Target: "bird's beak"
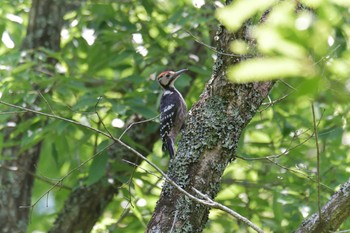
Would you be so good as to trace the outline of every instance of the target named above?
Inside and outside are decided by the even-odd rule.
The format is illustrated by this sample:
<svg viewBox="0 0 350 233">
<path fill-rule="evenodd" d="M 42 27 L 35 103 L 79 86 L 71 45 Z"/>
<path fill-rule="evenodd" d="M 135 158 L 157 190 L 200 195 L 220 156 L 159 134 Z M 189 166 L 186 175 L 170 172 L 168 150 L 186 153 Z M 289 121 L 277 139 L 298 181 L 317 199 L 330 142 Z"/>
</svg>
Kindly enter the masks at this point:
<svg viewBox="0 0 350 233">
<path fill-rule="evenodd" d="M 176 73 L 176 76 L 178 76 L 187 71 L 189 70 L 187 69 L 184 69 L 180 70 L 174 73 Z"/>
</svg>

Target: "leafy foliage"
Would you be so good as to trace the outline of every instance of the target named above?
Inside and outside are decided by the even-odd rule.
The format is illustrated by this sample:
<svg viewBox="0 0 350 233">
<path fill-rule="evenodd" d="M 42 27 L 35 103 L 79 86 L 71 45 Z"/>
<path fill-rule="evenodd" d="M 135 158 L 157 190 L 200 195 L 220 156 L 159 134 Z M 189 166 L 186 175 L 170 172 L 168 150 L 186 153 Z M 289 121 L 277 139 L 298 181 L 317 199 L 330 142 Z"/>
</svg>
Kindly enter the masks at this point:
<svg viewBox="0 0 350 233">
<path fill-rule="evenodd" d="M 250 1 L 237 1 L 231 6 L 217 10 L 217 17 L 233 31 L 239 28 L 249 17 L 256 46 L 240 40 L 232 44 L 232 52 L 249 56 L 259 54 L 259 58 L 248 60 L 229 70 L 232 80 L 241 82 L 281 78 L 286 78 L 277 82 L 273 91 L 258 115 L 249 124 L 241 138 L 237 159 L 228 167 L 222 180 L 222 189 L 216 200 L 230 207 L 266 230 L 274 232 L 289 232 L 295 229 L 307 215 L 317 211 L 316 156 L 311 103 L 316 106 L 321 153 L 321 203 L 324 204 L 336 188 L 349 177 L 349 106 L 349 17 L 345 1 L 306 1 L 302 8 L 289 1 L 265 1 L 259 5 Z M 0 94 L 3 101 L 72 119 L 105 131 L 95 112 L 95 108 L 111 133 L 119 137 L 127 126 L 112 127 L 113 119 L 127 124 L 135 116 L 147 119 L 157 116 L 160 88 L 153 78 L 162 70 L 188 68 L 192 73 L 177 81 L 177 86 L 185 94 L 189 106 L 195 103 L 211 74 L 210 70 L 215 56 L 213 51 L 194 41 L 198 39 L 203 43 L 211 45 L 217 22 L 214 18 L 214 7 L 207 3 L 198 9 L 187 1 L 130 1 L 87 1 L 79 8 L 70 10 L 65 16 L 65 24 L 62 34 L 61 50 L 57 52 L 41 49 L 35 52 L 21 50 L 21 44 L 25 35 L 28 18 L 29 1 L 4 1 L 0 10 L 0 32 L 3 43 L 0 48 Z M 40 162 L 37 166 L 37 176 L 49 178 L 53 182 L 95 155 L 109 143 L 102 136 L 72 124 L 36 115 L 29 121 L 18 121 L 25 113 L 0 105 L 0 130 L 5 131 L 15 128 L 6 140 L 0 133 L 0 148 L 19 145 L 23 151 L 42 141 Z M 148 164 L 142 164 L 131 177 L 118 177 L 124 184 L 94 228 L 94 232 L 143 232 L 158 199 L 162 183 Z M 54 189 L 34 207 L 29 231 L 40 231 L 47 232 L 71 190 L 79 186 L 92 184 L 104 175 L 104 168 L 107 162 L 107 152 L 103 152 L 63 180 L 63 184 L 70 189 Z M 235 221 L 221 212 L 212 210 L 206 232 L 247 232 L 246 226 Z M 147 157 L 165 170 L 169 159 L 162 156 L 159 140 Z M 32 199 L 34 204 L 53 185 L 36 178 Z M 134 169 L 128 164 L 121 162 L 112 165 L 114 169 Z M 146 127 L 142 133 L 148 135 L 158 130 L 156 121 L 152 127 Z M 265 9 L 272 9 L 263 24 L 257 24 Z M 54 68 L 44 62 L 48 56 L 57 59 L 58 63 Z M 13 159 L 11 155 L 0 154 L 0 161 Z M 349 221 L 342 228 L 350 228 Z M 232 13 L 236 24 L 232 24 Z M 142 146 L 133 141 L 135 147 Z M 16 140 L 21 135 L 22 141 Z M 15 120 L 20 123 L 12 125 Z"/>
<path fill-rule="evenodd" d="M 266 1 L 260 2 L 261 6 L 245 1 L 236 1 L 231 6 L 218 10 L 217 15 L 225 25 L 232 30 L 237 30 L 238 22 L 244 22 L 255 15 L 256 17 L 260 16 L 265 10 L 269 9 L 269 13 L 266 15 L 263 23 L 256 25 L 253 20 L 250 34 L 256 42 L 256 48 L 247 44 L 233 44 L 231 50 L 240 52 L 240 47 L 250 47 L 248 53 L 255 54 L 259 54 L 264 56 L 243 62 L 230 69 L 229 75 L 232 80 L 238 82 L 243 82 L 274 79 L 288 77 L 299 77 L 319 79 L 323 77 L 341 79 L 347 78 L 349 71 L 342 69 L 334 69 L 334 66 L 339 66 L 346 67 L 348 51 L 344 50 L 348 45 L 348 26 L 346 22 L 349 20 L 346 3 L 336 2 L 331 1 L 327 2 L 317 1 L 310 2 L 306 1 L 304 5 L 289 1 L 277 3 L 279 1 Z M 239 19 L 235 24 L 231 23 L 228 16 L 234 14 Z M 240 9 L 250 9 L 249 13 Z M 246 12 L 246 14 L 238 13 L 239 12 Z"/>
</svg>

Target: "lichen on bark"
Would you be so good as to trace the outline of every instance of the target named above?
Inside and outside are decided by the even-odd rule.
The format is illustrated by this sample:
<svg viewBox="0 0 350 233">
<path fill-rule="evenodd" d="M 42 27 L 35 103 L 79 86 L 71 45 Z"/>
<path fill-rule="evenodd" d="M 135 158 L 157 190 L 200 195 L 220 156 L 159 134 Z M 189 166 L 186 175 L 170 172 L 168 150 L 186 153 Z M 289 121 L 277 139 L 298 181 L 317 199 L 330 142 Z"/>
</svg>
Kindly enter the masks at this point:
<svg viewBox="0 0 350 233">
<path fill-rule="evenodd" d="M 240 61 L 245 58 L 227 56 L 219 53 L 213 69 L 213 74 L 199 100 L 191 109 L 179 143 L 176 157 L 170 162 L 168 174 L 171 179 L 192 194 L 192 188 L 195 188 L 213 199 L 220 189 L 220 179 L 226 167 L 235 157 L 235 152 L 241 132 L 254 115 L 272 87 L 273 82 L 267 82 L 240 84 L 230 83 L 227 79 L 227 67 Z M 171 229 L 175 232 L 201 232 L 208 219 L 209 208 L 187 198 L 169 183 L 165 183 L 160 198 L 148 227 L 148 232 L 155 232 L 154 228 L 166 233 Z M 231 53 L 228 48 L 231 41 L 239 35 L 233 36 L 221 26 L 217 34 L 220 41 L 218 49 L 226 54 Z M 240 30 L 239 36 L 247 35 Z"/>
</svg>

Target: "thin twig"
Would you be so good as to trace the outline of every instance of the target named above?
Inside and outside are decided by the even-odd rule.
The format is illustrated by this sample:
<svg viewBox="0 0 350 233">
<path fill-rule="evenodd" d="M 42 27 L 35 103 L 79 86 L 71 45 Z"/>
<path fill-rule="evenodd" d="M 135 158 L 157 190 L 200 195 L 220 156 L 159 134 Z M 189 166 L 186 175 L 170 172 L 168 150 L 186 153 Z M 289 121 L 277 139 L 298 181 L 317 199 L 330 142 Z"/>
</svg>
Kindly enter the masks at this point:
<svg viewBox="0 0 350 233">
<path fill-rule="evenodd" d="M 340 47 L 340 44 L 339 44 L 331 51 L 330 51 L 328 55 L 324 56 L 318 61 L 313 64 L 316 65 L 324 60 L 327 60 L 332 58 L 334 58 L 330 56 Z"/>
<path fill-rule="evenodd" d="M 93 149 L 94 147 L 93 152 L 94 153 L 98 152 L 97 151 L 99 140 L 98 140 L 99 138 L 99 134 L 97 133 L 95 133 L 94 144 Z M 102 123 L 98 122 L 97 123 L 97 128 L 100 128 L 100 124 Z"/>
<path fill-rule="evenodd" d="M 268 158 L 267 159 L 267 160 L 279 167 L 296 174 L 298 174 L 312 181 L 313 182 L 317 183 L 317 180 L 314 179 L 309 175 L 297 170 L 291 169 L 280 164 Z M 321 186 L 333 192 L 334 190 L 328 186 L 322 183 L 320 183 Z"/>
<path fill-rule="evenodd" d="M 124 218 L 128 215 L 130 211 L 130 207 L 128 205 L 130 205 L 130 202 L 128 202 L 127 206 L 125 207 L 120 217 L 119 218 L 113 225 L 117 227 L 117 225 L 121 223 Z"/>
<path fill-rule="evenodd" d="M 346 230 L 336 231 L 332 231 L 332 233 L 346 233 L 350 232 L 350 229 Z"/>
<path fill-rule="evenodd" d="M 264 157 L 258 157 L 252 158 L 244 157 L 237 155 L 236 156 L 237 158 L 248 161 L 259 160 L 274 159 L 279 158 L 287 154 L 291 151 L 304 144 L 308 141 L 314 136 L 312 135 L 310 135 L 303 141 L 296 145 L 285 150 L 281 153 L 277 155 L 272 155 Z M 294 136 L 290 144 L 291 145 L 294 139 Z M 309 130 L 306 130 L 306 131 L 301 134 L 303 134 L 307 132 Z"/>
<path fill-rule="evenodd" d="M 50 110 L 53 115 L 56 115 L 52 108 L 51 107 L 51 106 L 47 100 L 42 94 L 40 91 L 37 91 L 37 92 L 40 96 L 46 103 L 48 106 Z"/>
<path fill-rule="evenodd" d="M 119 137 L 118 139 L 121 140 L 121 139 L 126 132 L 133 126 L 137 124 L 145 123 L 151 121 L 152 121 L 160 116 L 158 115 L 152 118 L 136 122 L 131 123 L 124 131 Z"/>
<path fill-rule="evenodd" d="M 128 182 L 128 186 L 129 200 L 128 200 L 132 208 L 134 208 L 134 204 L 133 206 L 132 202 L 131 187 L 132 181 L 136 171 L 136 166 L 133 170 L 133 171 L 130 177 Z"/>
<path fill-rule="evenodd" d="M 5 112 L 0 112 L 0 115 L 15 114 L 28 112 L 26 111 L 7 111 Z"/>
<path fill-rule="evenodd" d="M 269 97 L 269 102 L 267 103 L 262 103 L 263 106 L 266 105 L 269 107 L 272 105 L 273 105 L 283 100 L 291 94 L 293 93 L 289 93 L 277 99 L 272 101 Z"/>
<path fill-rule="evenodd" d="M 172 226 L 170 230 L 170 233 L 172 233 L 174 229 L 175 224 L 177 219 L 178 210 L 176 210 L 175 213 L 173 221 Z"/>
<path fill-rule="evenodd" d="M 283 100 L 287 97 L 292 94 L 296 91 L 296 88 L 295 88 L 283 80 L 281 78 L 279 81 L 286 85 L 288 87 L 292 89 L 293 91 L 273 101 L 272 102 L 270 98 L 268 95 L 269 102 L 267 103 L 263 103 L 260 105 L 267 105 L 267 107 L 263 109 L 258 111 L 258 112 L 262 112 L 264 111 L 271 106 Z"/>
<path fill-rule="evenodd" d="M 309 140 L 314 136 L 312 135 L 305 140 L 301 143 L 289 149 L 278 155 L 262 157 L 260 158 L 248 158 L 236 155 L 236 158 L 249 161 L 250 160 L 267 160 L 273 164 L 288 171 L 293 173 L 298 174 L 308 179 L 313 182 L 317 183 L 317 181 L 310 176 L 300 171 L 289 168 L 282 165 L 272 160 L 273 159 L 275 159 L 281 157 L 281 156 L 286 154 L 293 149 L 294 149 L 300 146 Z M 326 185 L 322 183 L 319 184 L 330 191 L 334 191 L 333 189 Z"/>
<path fill-rule="evenodd" d="M 38 174 L 40 176 L 44 177 L 46 179 L 54 181 L 57 181 L 61 178 L 50 178 L 46 176 L 42 173 L 40 172 L 37 166 L 38 165 L 33 165 L 35 166 L 36 174 Z"/>
<path fill-rule="evenodd" d="M 52 181 L 52 179 L 48 178 L 43 176 L 37 175 L 34 173 L 28 170 L 21 167 L 15 166 L 7 166 L 3 164 L 0 164 L 0 168 L 3 168 L 10 171 L 17 172 L 23 172 L 28 174 L 32 176 L 37 179 L 47 183 L 51 185 L 55 185 L 57 187 L 62 188 L 68 190 L 72 190 L 72 188 L 68 186 L 62 184 L 58 184 Z"/>
<path fill-rule="evenodd" d="M 102 98 L 101 96 L 99 97 L 98 98 L 98 99 L 95 105 L 95 112 L 98 117 L 100 123 L 101 121 L 101 123 L 106 131 L 107 131 L 111 139 L 112 137 L 113 139 L 113 136 L 108 129 L 101 118 L 98 112 L 97 111 L 97 107 L 99 103 Z"/>
<path fill-rule="evenodd" d="M 127 184 L 128 185 L 128 189 L 129 197 L 124 198 L 127 200 L 127 204 L 123 210 L 123 211 L 118 221 L 114 224 L 112 225 L 117 225 L 119 222 L 120 221 L 129 213 L 131 207 L 133 208 L 134 208 L 134 205 L 132 203 L 131 186 L 133 177 L 135 173 L 136 169 L 136 166 L 133 170 L 132 174 L 126 183 L 124 183 L 119 187 L 117 188 L 122 188 L 123 186 Z M 129 205 L 131 206 L 130 208 Z"/>
<path fill-rule="evenodd" d="M 317 157 L 317 193 L 318 201 L 317 199 L 319 217 L 319 221 L 321 221 L 321 211 L 320 194 L 320 154 L 318 138 L 318 130 L 316 122 L 314 106 L 313 102 L 311 105 L 312 109 L 313 123 L 314 128 L 315 142 Z"/>
<path fill-rule="evenodd" d="M 122 160 L 122 161 L 132 165 L 135 166 L 135 167 L 140 169 L 151 175 L 152 175 L 158 178 L 159 179 L 163 179 L 163 178 L 152 172 L 148 170 L 143 168 L 137 164 L 127 160 L 123 159 Z"/>
<path fill-rule="evenodd" d="M 281 79 L 279 79 L 279 81 L 286 85 L 288 87 L 295 91 L 297 91 L 297 89 L 293 87 L 293 86 Z"/>
<path fill-rule="evenodd" d="M 229 214 L 235 218 L 243 222 L 259 233 L 264 233 L 264 231 L 258 227 L 249 220 L 231 209 L 219 203 L 214 201 L 211 199 L 206 195 L 202 193 L 193 187 L 192 186 L 192 190 L 194 190 L 201 198 L 205 199 L 207 204 L 205 205 L 208 205 L 214 208 L 219 209 Z"/>
<path fill-rule="evenodd" d="M 132 209 L 128 206 L 132 203 L 128 202 L 127 206 L 124 209 L 121 215 L 117 221 L 117 222 L 111 225 L 110 226 L 112 230 L 116 229 L 113 227 L 117 227 L 118 224 L 122 222 L 122 221 L 127 215 L 130 211 Z M 145 193 L 146 196 L 151 193 L 152 189 L 152 187 L 148 189 Z M 157 182 L 153 185 L 156 186 L 157 183 L 161 180 L 163 180 L 163 178 L 159 178 Z M 125 160 L 123 161 L 128 162 L 129 162 L 129 163 L 137 166 L 137 165 L 129 161 Z M 147 172 L 146 169 L 145 171 Z"/>
<path fill-rule="evenodd" d="M 186 33 L 193 37 L 196 42 L 204 46 L 217 53 L 221 55 L 233 57 L 243 57 L 247 58 L 252 57 L 254 56 L 239 55 L 231 53 L 227 53 L 221 52 L 216 49 L 216 47 L 212 46 L 209 45 L 204 43 L 205 42 L 200 41 L 198 37 L 194 36 L 190 31 L 185 30 Z"/>
<path fill-rule="evenodd" d="M 152 118 L 136 122 L 131 123 L 123 132 L 119 137 L 119 140 L 121 140 L 121 139 L 126 132 L 132 127 L 135 125 L 148 122 L 153 120 L 159 117 L 159 115 L 156 116 Z M 99 103 L 102 98 L 101 96 L 97 98 L 99 99 L 98 100 L 96 104 L 95 105 L 95 112 L 98 117 L 100 122 L 103 126 L 106 131 L 108 132 L 112 139 L 113 137 L 112 135 L 105 125 L 102 119 L 97 111 L 97 107 Z"/>
</svg>

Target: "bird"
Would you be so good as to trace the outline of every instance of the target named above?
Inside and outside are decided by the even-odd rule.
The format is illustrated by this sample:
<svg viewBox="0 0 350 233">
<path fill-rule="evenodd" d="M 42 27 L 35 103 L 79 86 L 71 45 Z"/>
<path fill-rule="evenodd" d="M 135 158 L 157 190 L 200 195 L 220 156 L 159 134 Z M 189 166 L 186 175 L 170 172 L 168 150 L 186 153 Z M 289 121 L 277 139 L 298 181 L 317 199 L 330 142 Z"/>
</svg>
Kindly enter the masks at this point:
<svg viewBox="0 0 350 233">
<path fill-rule="evenodd" d="M 182 69 L 178 71 L 165 71 L 161 73 L 156 77 L 158 81 L 163 90 L 160 102 L 160 135 L 162 139 L 162 150 L 164 151 L 168 150 L 170 155 L 170 159 L 174 158 L 175 153 L 174 144 L 176 137 L 184 125 L 187 114 L 187 107 L 184 99 L 179 91 L 175 88 L 174 84 L 177 79 L 182 74 L 189 69 Z"/>
</svg>

